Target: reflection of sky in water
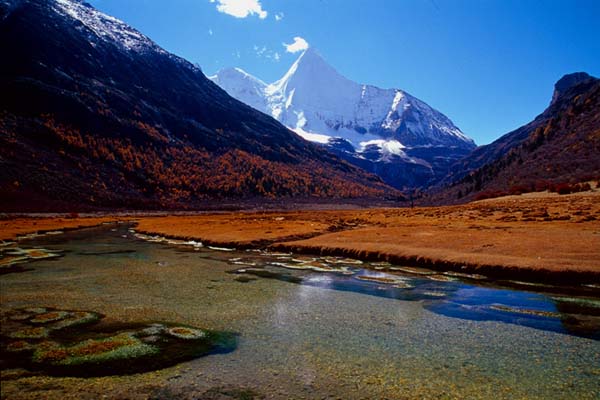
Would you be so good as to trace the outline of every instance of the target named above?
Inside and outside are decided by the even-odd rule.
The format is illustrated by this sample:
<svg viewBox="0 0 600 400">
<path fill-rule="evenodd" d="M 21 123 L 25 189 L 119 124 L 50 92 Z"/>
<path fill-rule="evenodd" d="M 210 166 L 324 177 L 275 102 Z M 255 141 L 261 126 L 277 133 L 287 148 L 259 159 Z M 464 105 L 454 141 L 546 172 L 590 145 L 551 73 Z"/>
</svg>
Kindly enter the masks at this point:
<svg viewBox="0 0 600 400">
<path fill-rule="evenodd" d="M 317 286 L 321 288 L 330 288 L 334 281 L 333 277 L 329 275 L 321 274 L 323 275 L 315 275 L 305 278 L 305 282 L 306 282 L 311 285 Z"/>
<path fill-rule="evenodd" d="M 310 353 L 311 348 L 306 343 L 306 338 L 315 337 L 311 332 L 311 328 L 319 319 L 319 305 L 335 301 L 335 293 L 327 290 L 322 290 L 334 281 L 334 277 L 325 275 L 315 275 L 305 279 L 318 286 L 296 285 L 287 296 L 279 297 L 274 305 L 271 319 L 272 325 L 271 334 L 281 341 L 285 342 L 290 353 L 299 354 L 301 359 L 295 366 L 295 372 L 296 378 L 300 379 L 304 385 L 311 385 L 319 374 L 319 368 L 311 358 Z"/>
<path fill-rule="evenodd" d="M 321 273 L 293 270 L 270 266 L 267 268 L 272 274 L 270 278 L 287 281 L 293 276 L 299 284 L 296 301 L 302 304 L 310 303 L 312 298 L 326 296 L 329 290 L 345 291 L 367 295 L 407 301 L 420 301 L 426 310 L 445 316 L 475 321 L 495 321 L 549 331 L 600 339 L 600 316 L 579 316 L 586 313 L 579 310 L 574 314 L 561 314 L 556 305 L 554 298 L 538 293 L 478 286 L 459 281 L 442 282 L 431 280 L 421 276 L 410 276 L 353 268 L 354 275 L 350 276 L 336 273 Z M 360 279 L 361 275 L 370 278 L 393 279 L 389 282 Z M 395 286 L 399 283 L 406 283 L 414 287 L 405 288 Z"/>
<path fill-rule="evenodd" d="M 314 299 L 321 299 L 331 290 L 344 291 L 398 300 L 422 302 L 425 309 L 445 316 L 475 321 L 495 321 L 526 326 L 533 328 L 600 339 L 600 308 L 597 301 L 591 307 L 583 308 L 572 302 L 560 304 L 560 297 L 550 297 L 539 293 L 489 287 L 477 286 L 475 281 L 469 280 L 464 282 L 449 276 L 412 274 L 400 271 L 387 272 L 360 268 L 350 260 L 332 257 L 295 257 L 284 253 L 215 251 L 188 246 L 176 246 L 170 245 L 178 250 L 187 252 L 193 250 L 198 257 L 229 262 L 236 267 L 240 267 L 239 263 L 247 261 L 269 274 L 250 273 L 261 277 L 299 284 L 293 292 L 297 303 L 308 307 Z M 90 229 L 68 233 L 71 249 L 82 255 L 118 258 L 145 259 L 145 252 L 127 250 L 123 245 L 134 236 L 126 225 L 121 225 L 117 231 L 95 237 L 90 242 Z M 283 306 L 275 306 L 276 321 L 287 324 L 294 320 L 290 309 Z M 300 268 L 302 263 L 295 263 L 299 259 L 310 260 L 307 264 L 337 268 L 337 272 L 317 272 Z M 64 241 L 64 235 L 38 237 L 29 243 L 35 244 L 38 240 L 47 245 Z M 145 242 L 148 246 L 169 245 Z M 432 271 L 424 271 L 428 274 L 437 274 Z M 440 277 L 450 281 L 439 281 Z M 489 286 L 491 282 L 482 282 Z"/>
<path fill-rule="evenodd" d="M 539 293 L 499 288 L 488 282 L 469 280 L 444 282 L 431 280 L 431 276 L 403 271 L 372 271 L 356 264 L 330 263 L 329 267 L 349 269 L 353 275 L 297 269 L 288 269 L 268 264 L 272 262 L 292 262 L 292 258 L 310 260 L 310 264 L 327 263 L 323 257 L 264 255 L 258 252 L 228 252 L 136 240 L 121 228 L 108 234 L 98 231 L 68 233 L 72 240 L 64 245 L 64 238 L 46 238 L 67 251 L 65 258 L 31 266 L 36 270 L 26 275 L 9 277 L 46 285 L 49 278 L 72 278 L 73 272 L 81 274 L 81 280 L 63 283 L 84 290 L 92 298 L 96 295 L 112 307 L 131 309 L 135 316 L 140 302 L 145 301 L 150 310 L 159 309 L 164 315 L 197 316 L 199 327 L 205 321 L 240 332 L 240 347 L 232 354 L 195 360 L 181 378 L 170 383 L 181 382 L 182 387 L 198 381 L 198 370 L 219 382 L 245 385 L 251 380 L 277 398 L 325 398 L 332 392 L 341 398 L 599 398 L 590 394 L 597 390 L 597 361 L 600 342 L 579 337 L 589 334 L 561 319 L 490 309 L 494 305 L 562 314 L 569 318 L 578 313 L 587 314 L 574 302 L 566 312 L 564 302 Z M 136 284 L 107 294 L 111 287 L 96 282 L 104 272 L 130 268 L 135 272 Z M 225 272 L 252 267 L 234 264 L 233 260 L 254 262 L 263 274 L 235 276 Z M 378 278 L 394 278 L 413 285 L 411 289 L 397 288 L 389 283 L 356 279 L 360 275 Z M 295 391 L 276 396 L 276 391 L 296 383 L 322 389 L 318 392 Z M 171 289 L 174 280 L 178 280 L 177 290 L 156 290 L 162 285 Z M 600 304 L 592 302 L 591 307 L 599 312 Z M 390 390 L 384 394 L 376 391 L 387 386 Z M 44 239 L 42 247 L 54 248 Z M 252 281 L 235 280 L 243 277 L 256 279 Z"/>
<path fill-rule="evenodd" d="M 497 321 L 525 326 L 533 328 L 563 333 L 594 337 L 600 339 L 597 332 L 579 331 L 574 327 L 566 327 L 562 322 L 562 318 L 566 317 L 558 313 L 556 306 L 549 297 L 543 295 L 516 291 L 485 288 L 473 286 L 466 286 L 453 292 L 443 301 L 425 303 L 425 308 L 429 310 L 446 316 L 477 321 Z"/>
</svg>

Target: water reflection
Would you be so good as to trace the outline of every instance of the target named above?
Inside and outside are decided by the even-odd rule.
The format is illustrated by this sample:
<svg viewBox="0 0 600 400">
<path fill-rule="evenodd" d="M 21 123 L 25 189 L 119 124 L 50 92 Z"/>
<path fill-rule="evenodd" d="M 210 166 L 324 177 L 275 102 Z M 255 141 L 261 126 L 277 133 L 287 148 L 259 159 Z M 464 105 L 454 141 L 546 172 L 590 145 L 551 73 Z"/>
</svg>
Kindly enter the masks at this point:
<svg viewBox="0 0 600 400">
<path fill-rule="evenodd" d="M 351 292 L 406 301 L 421 301 L 425 309 L 441 315 L 475 321 L 495 321 L 549 331 L 563 333 L 600 340 L 600 301 L 570 297 L 549 296 L 545 294 L 539 293 L 480 286 L 455 279 L 445 281 L 437 277 L 446 275 L 401 275 L 368 270 L 353 267 L 351 276 L 346 271 L 334 273 L 326 272 L 317 273 L 300 269 L 289 269 L 266 262 L 254 262 L 262 267 L 235 269 L 232 273 L 253 275 L 263 278 L 279 280 L 316 288 Z"/>
<path fill-rule="evenodd" d="M 168 247 L 195 257 L 229 263 L 239 284 L 252 284 L 253 279 L 272 279 L 301 285 L 307 288 L 297 291 L 299 301 L 327 290 L 343 291 L 398 300 L 422 302 L 424 309 L 445 316 L 475 321 L 495 321 L 596 339 L 600 341 L 600 298 L 594 290 L 587 288 L 587 294 L 595 292 L 594 297 L 548 294 L 561 289 L 554 287 L 524 285 L 523 290 L 502 287 L 480 275 L 472 275 L 450 272 L 441 272 L 409 267 L 397 266 L 387 263 L 364 263 L 358 260 L 336 257 L 300 256 L 287 253 L 272 253 L 265 251 L 236 251 L 232 249 L 219 248 L 207 249 L 198 242 L 191 242 L 139 235 L 132 231 L 129 225 L 123 224 L 118 226 L 75 231 L 62 235 L 49 235 L 32 237 L 12 246 L 20 248 L 42 246 L 63 243 L 67 237 L 78 255 L 101 257 L 146 259 L 144 252 L 126 246 L 145 239 L 147 245 Z M 7 247 L 2 249 L 3 254 L 10 255 L 16 251 Z M 96 233 L 90 241 L 90 235 Z"/>
</svg>

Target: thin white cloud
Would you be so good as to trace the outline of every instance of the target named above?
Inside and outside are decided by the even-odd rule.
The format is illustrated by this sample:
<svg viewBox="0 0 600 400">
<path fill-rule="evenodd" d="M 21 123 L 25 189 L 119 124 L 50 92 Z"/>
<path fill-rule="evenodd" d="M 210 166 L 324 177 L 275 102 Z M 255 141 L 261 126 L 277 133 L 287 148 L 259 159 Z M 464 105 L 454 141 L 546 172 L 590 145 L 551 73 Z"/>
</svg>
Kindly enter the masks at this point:
<svg viewBox="0 0 600 400">
<path fill-rule="evenodd" d="M 267 11 L 263 10 L 260 0 L 208 0 L 212 3 L 217 3 L 216 7 L 218 11 L 238 18 L 244 18 L 256 14 L 261 19 L 265 19 L 268 15 Z"/>
<path fill-rule="evenodd" d="M 208 29 L 208 33 L 211 37 L 213 34 L 213 30 L 212 29 Z"/>
<path fill-rule="evenodd" d="M 254 44 L 253 48 L 256 54 L 260 57 L 264 55 L 267 51 L 268 50 L 266 46 L 262 46 L 262 47 L 255 45 Z"/>
<path fill-rule="evenodd" d="M 293 53 L 299 52 L 305 50 L 309 47 L 309 45 L 307 41 L 301 37 L 297 36 L 298 37 L 294 37 L 294 42 L 290 44 L 283 43 L 284 48 L 285 46 L 286 52 Z"/>
<path fill-rule="evenodd" d="M 256 54 L 257 58 L 263 58 L 271 60 L 277 62 L 280 60 L 281 56 L 279 53 L 270 49 L 265 45 L 261 46 L 257 45 L 254 45 L 253 48 L 255 54 Z"/>
<path fill-rule="evenodd" d="M 282 12 L 278 12 L 280 13 L 276 13 L 274 17 L 276 21 L 281 21 L 284 17 L 284 13 Z"/>
</svg>

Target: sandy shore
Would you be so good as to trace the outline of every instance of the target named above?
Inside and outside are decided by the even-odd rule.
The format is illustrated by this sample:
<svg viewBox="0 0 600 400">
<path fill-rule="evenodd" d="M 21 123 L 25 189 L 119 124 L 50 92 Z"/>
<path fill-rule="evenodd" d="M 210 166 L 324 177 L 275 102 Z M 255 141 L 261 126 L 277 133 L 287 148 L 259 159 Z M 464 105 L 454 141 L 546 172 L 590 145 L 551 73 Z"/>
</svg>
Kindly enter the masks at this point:
<svg viewBox="0 0 600 400">
<path fill-rule="evenodd" d="M 362 259 L 391 261 L 395 263 L 439 269 L 478 273 L 503 279 L 522 279 L 565 283 L 598 281 L 600 277 L 600 192 L 564 195 L 534 194 L 493 199 L 457 206 L 405 209 L 392 208 L 328 211 L 267 212 L 212 214 L 185 216 L 135 217 L 140 232 L 177 238 L 198 240 L 210 245 L 241 248 L 262 247 L 299 252 L 350 256 Z M 17 235 L 39 230 L 50 230 L 95 225 L 117 219 L 104 216 L 100 218 L 50 219 L 24 219 L 0 221 L 0 239 L 7 240 Z"/>
</svg>

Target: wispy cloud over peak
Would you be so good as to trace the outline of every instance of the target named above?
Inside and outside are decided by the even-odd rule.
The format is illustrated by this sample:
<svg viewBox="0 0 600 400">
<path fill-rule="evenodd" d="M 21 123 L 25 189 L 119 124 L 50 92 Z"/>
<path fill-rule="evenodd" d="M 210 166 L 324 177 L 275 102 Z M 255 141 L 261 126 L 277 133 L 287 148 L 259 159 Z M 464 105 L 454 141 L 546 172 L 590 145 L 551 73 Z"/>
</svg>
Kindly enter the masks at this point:
<svg viewBox="0 0 600 400">
<path fill-rule="evenodd" d="M 285 46 L 286 52 L 292 53 L 296 53 L 307 49 L 309 46 L 308 42 L 303 38 L 298 36 L 297 36 L 293 38 L 294 40 L 293 42 L 289 44 L 283 43 L 284 48 Z"/>
</svg>

